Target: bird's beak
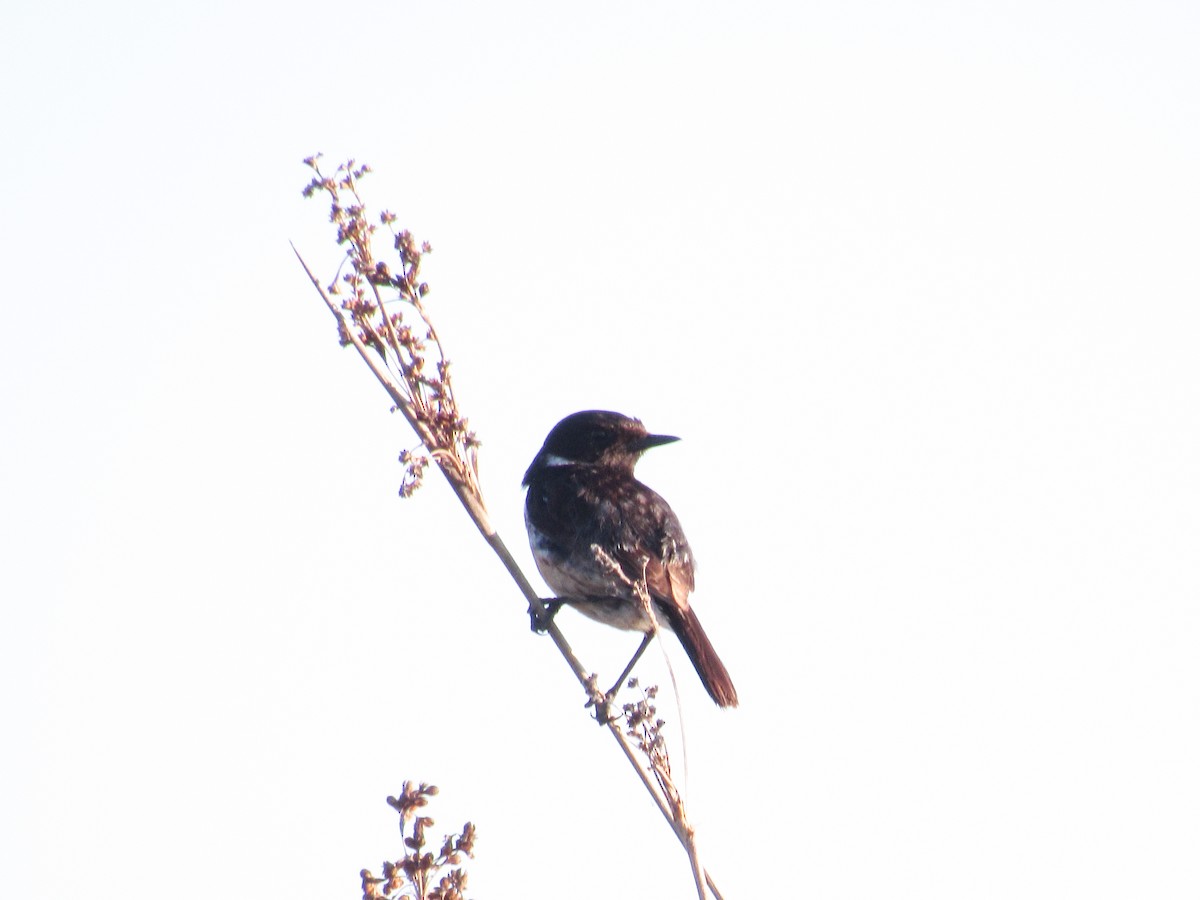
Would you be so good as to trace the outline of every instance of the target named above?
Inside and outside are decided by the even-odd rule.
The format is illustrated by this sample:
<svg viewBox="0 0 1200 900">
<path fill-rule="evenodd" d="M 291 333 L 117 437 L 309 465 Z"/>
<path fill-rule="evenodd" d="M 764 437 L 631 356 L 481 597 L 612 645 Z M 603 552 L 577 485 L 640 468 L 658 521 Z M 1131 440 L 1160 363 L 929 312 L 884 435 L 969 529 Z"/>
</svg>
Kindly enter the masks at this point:
<svg viewBox="0 0 1200 900">
<path fill-rule="evenodd" d="M 681 439 L 675 436 L 649 434 L 635 443 L 633 449 L 639 452 L 658 446 L 678 441 Z"/>
</svg>

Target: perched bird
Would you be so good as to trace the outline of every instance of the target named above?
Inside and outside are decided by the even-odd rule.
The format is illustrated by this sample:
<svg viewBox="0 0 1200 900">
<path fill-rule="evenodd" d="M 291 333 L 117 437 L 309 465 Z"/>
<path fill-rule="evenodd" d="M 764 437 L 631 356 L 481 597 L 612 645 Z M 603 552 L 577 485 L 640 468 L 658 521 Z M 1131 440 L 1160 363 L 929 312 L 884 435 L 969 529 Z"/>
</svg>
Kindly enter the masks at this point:
<svg viewBox="0 0 1200 900">
<path fill-rule="evenodd" d="M 644 578 L 659 626 L 675 632 L 709 694 L 720 707 L 737 707 L 738 699 L 732 680 L 709 640 L 688 600 L 694 586 L 694 562 L 679 520 L 662 497 L 634 477 L 635 464 L 646 449 L 679 440 L 671 436 L 649 434 L 642 421 L 609 411 L 582 411 L 566 417 L 551 430 L 522 480 L 528 490 L 524 516 L 537 569 L 556 594 L 551 614 L 564 602 L 587 616 L 617 628 L 643 632 L 647 636 L 625 672 L 622 681 L 650 642 L 652 625 L 632 585 Z"/>
</svg>

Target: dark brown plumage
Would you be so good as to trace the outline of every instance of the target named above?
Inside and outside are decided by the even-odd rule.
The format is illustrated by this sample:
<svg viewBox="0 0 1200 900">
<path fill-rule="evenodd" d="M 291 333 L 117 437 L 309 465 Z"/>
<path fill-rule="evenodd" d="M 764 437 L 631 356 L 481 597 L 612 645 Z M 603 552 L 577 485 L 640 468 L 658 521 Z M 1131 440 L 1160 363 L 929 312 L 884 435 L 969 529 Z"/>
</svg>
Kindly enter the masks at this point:
<svg viewBox="0 0 1200 900">
<path fill-rule="evenodd" d="M 621 629 L 649 632 L 652 626 L 634 591 L 596 554 L 599 547 L 631 583 L 644 577 L 660 625 L 676 633 L 712 699 L 722 707 L 738 706 L 738 696 L 728 673 L 701 626 L 688 598 L 694 587 L 694 560 L 681 526 L 666 500 L 634 477 L 634 466 L 645 449 L 678 440 L 669 436 L 649 434 L 640 421 L 613 412 L 587 411 L 570 415 L 553 428 L 522 479 L 528 490 L 525 512 L 531 547 L 539 571 L 560 600 L 592 618 Z"/>
</svg>

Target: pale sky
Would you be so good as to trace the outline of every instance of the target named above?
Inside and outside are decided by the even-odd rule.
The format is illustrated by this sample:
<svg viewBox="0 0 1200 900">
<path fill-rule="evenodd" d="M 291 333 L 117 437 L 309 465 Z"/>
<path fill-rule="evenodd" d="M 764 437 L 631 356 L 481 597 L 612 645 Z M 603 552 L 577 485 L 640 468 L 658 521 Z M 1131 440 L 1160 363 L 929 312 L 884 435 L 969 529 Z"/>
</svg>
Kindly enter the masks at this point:
<svg viewBox="0 0 1200 900">
<path fill-rule="evenodd" d="M 209 3 L 185 9 L 123 0 L 107 4 L 25 4 L 6 13 L 0 101 L 4 294 L 0 482 L 0 709 L 0 895 L 69 894 L 100 898 L 359 897 L 358 871 L 402 852 L 387 797 L 408 778 L 439 784 L 438 829 L 479 828 L 470 895 L 475 899 L 691 896 L 688 862 L 611 742 L 587 717 L 578 688 L 548 640 L 530 634 L 523 601 L 441 482 L 402 502 L 397 453 L 415 443 L 294 263 L 290 239 L 326 278 L 338 264 L 324 205 L 301 199 L 308 153 L 369 161 L 368 199 L 435 246 L 425 272 L 464 408 L 484 442 L 481 474 L 494 522 L 533 577 L 522 525 L 520 477 L 551 425 L 578 408 L 615 408 L 683 441 L 650 453 L 638 471 L 678 512 L 699 562 L 695 606 L 742 696 L 740 710 L 716 710 L 672 641 L 687 734 L 689 796 L 708 867 L 728 897 L 1196 898 L 1200 887 L 1200 101 L 1200 8 L 1192 3 L 370 3 Z M 637 641 L 566 611 L 559 622 L 588 666 L 614 676 Z M 642 680 L 669 684 L 660 653 L 649 653 Z M 660 711 L 680 719 L 668 689 Z"/>
</svg>

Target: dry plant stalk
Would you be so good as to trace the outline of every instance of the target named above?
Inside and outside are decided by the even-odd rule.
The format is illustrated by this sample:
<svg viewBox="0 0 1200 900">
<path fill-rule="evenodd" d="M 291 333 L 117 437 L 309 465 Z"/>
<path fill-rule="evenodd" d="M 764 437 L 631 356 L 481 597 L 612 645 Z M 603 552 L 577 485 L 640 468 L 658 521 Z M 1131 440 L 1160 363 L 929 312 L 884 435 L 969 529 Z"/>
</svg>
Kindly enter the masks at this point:
<svg viewBox="0 0 1200 900">
<path fill-rule="evenodd" d="M 458 406 L 451 379 L 450 364 L 424 302 L 430 287 L 419 278 L 422 257 L 432 251 L 428 243 L 419 244 L 408 230 L 395 230 L 396 216 L 384 210 L 378 222 L 390 232 L 398 263 L 394 268 L 376 256 L 377 225 L 369 221 L 358 183 L 372 170 L 351 160 L 338 166 L 332 175 L 322 173 L 319 153 L 303 161 L 315 174 L 303 191 L 306 198 L 324 194 L 330 201 L 330 219 L 337 229 L 337 243 L 345 248 L 347 269 L 324 287 L 293 246 L 298 259 L 337 322 L 340 344 L 354 346 L 418 436 L 421 447 L 400 454 L 407 471 L 399 493 L 408 497 L 421 483 L 429 460 L 433 459 L 474 522 L 522 592 L 536 621 L 546 621 L 546 608 L 490 522 L 478 477 L 478 440 Z M 694 833 L 684 813 L 681 796 L 670 776 L 669 758 L 652 705 L 653 694 L 647 693 L 639 703 L 625 705 L 620 716 L 611 716 L 611 700 L 582 665 L 557 626 L 551 620 L 545 629 L 585 690 L 598 718 L 617 742 L 689 855 L 700 899 L 705 898 L 704 885 L 720 900 L 720 892 L 699 864 Z M 639 593 L 646 607 L 652 604 L 643 578 Z M 364 898 L 367 894 L 368 873 L 364 872 Z"/>
<path fill-rule="evenodd" d="M 623 704 L 622 715 L 627 736 L 643 755 L 660 793 L 671 812 L 670 821 L 689 858 L 699 897 L 704 898 L 704 882 L 707 875 L 700 861 L 694 828 L 689 824 L 682 794 L 674 780 L 664 732 L 665 721 L 658 717 L 655 702 L 659 687 L 652 685 L 643 690 L 640 702 Z M 592 545 L 591 549 L 600 563 L 609 570 L 613 578 L 634 592 L 651 627 L 651 633 L 656 640 L 660 634 L 660 628 L 647 583 L 646 570 L 650 559 L 642 558 L 642 577 L 634 581 L 628 578 L 620 564 L 599 545 Z M 632 689 L 640 687 L 637 678 L 630 678 L 626 685 Z M 708 887 L 719 900 L 721 895 L 709 878 Z"/>
<path fill-rule="evenodd" d="M 449 363 L 423 301 L 430 288 L 419 277 L 422 258 L 433 250 L 427 242 L 418 245 L 410 231 L 395 229 L 396 216 L 384 210 L 379 222 L 390 230 L 399 265 L 394 272 L 385 261 L 376 259 L 373 245 L 377 226 L 367 221 L 365 205 L 358 192 L 358 181 L 371 170 L 350 161 L 338 168 L 334 178 L 321 174 L 317 156 L 304 160 L 316 173 L 303 192 L 307 198 L 323 191 L 331 200 L 331 220 L 337 227 L 337 243 L 345 247 L 349 270 L 325 289 L 330 297 L 344 297 L 337 314 L 341 344 L 368 348 L 379 358 L 368 362 L 383 366 L 389 375 L 389 393 L 421 441 L 420 451 L 405 451 L 400 460 L 407 465 L 401 496 L 409 496 L 420 486 L 429 456 L 435 460 L 451 483 L 482 510 L 483 501 L 478 479 L 478 440 L 459 411 L 454 394 Z"/>
<path fill-rule="evenodd" d="M 467 821 L 460 834 L 447 834 L 437 854 L 426 850 L 425 829 L 434 826 L 434 820 L 416 811 L 427 806 L 429 798 L 437 795 L 438 787 L 422 783 L 417 786 L 405 781 L 399 797 L 388 797 L 387 802 L 400 814 L 400 830 L 405 850 L 401 859 L 382 863 L 382 877 L 376 877 L 370 870 L 364 869 L 360 872 L 364 900 L 398 900 L 411 897 L 417 900 L 463 900 L 468 878 L 467 874 L 460 866 L 463 855 L 474 859 L 475 826 Z M 411 822 L 412 832 L 406 836 L 406 828 Z"/>
</svg>

